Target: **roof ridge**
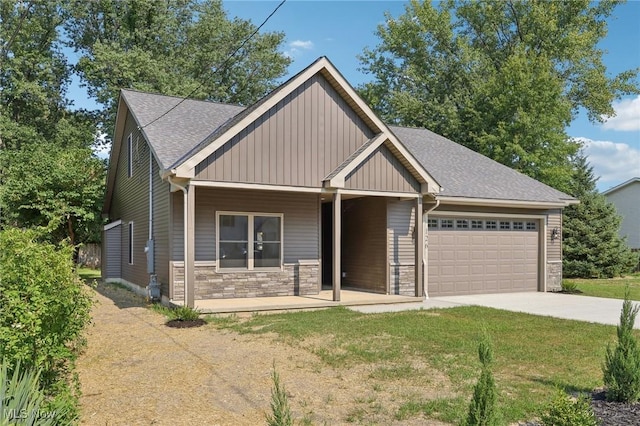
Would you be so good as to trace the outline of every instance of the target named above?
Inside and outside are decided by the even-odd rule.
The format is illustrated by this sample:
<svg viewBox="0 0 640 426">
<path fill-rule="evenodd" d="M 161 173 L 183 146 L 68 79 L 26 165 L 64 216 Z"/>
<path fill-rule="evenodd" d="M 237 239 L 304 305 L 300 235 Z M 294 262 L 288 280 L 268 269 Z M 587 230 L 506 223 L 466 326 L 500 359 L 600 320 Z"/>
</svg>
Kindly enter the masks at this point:
<svg viewBox="0 0 640 426">
<path fill-rule="evenodd" d="M 124 92 L 133 92 L 141 94 L 167 98 L 178 99 L 188 101 L 205 103 L 209 104 L 213 104 L 238 107 L 246 108 L 246 106 L 240 104 L 204 99 L 198 99 L 190 97 L 186 98 L 182 96 L 174 95 L 169 95 L 157 92 L 144 91 L 142 90 L 127 88 L 122 88 L 121 91 Z"/>
</svg>

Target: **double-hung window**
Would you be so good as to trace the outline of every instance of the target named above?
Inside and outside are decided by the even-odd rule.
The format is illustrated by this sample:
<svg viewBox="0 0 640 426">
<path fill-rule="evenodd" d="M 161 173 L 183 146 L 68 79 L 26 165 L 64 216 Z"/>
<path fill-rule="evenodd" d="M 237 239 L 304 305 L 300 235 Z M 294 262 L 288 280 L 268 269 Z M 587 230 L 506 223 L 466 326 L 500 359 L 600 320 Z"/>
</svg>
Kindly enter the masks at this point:
<svg viewBox="0 0 640 426">
<path fill-rule="evenodd" d="M 283 214 L 217 212 L 217 229 L 218 243 L 217 247 L 218 259 L 218 269 L 244 269 L 251 270 L 263 268 L 280 268 L 282 264 L 282 226 Z"/>
</svg>

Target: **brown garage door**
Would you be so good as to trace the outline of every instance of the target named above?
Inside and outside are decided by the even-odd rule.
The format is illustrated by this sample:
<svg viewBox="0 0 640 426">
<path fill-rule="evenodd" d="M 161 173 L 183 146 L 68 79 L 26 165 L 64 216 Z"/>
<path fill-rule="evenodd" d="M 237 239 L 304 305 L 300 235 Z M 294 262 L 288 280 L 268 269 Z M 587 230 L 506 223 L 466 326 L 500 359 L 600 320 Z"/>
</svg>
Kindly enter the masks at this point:
<svg viewBox="0 0 640 426">
<path fill-rule="evenodd" d="M 538 287 L 538 221 L 529 221 L 486 218 L 430 218 L 428 222 L 428 296 L 438 296 L 527 291 L 536 291 Z"/>
</svg>

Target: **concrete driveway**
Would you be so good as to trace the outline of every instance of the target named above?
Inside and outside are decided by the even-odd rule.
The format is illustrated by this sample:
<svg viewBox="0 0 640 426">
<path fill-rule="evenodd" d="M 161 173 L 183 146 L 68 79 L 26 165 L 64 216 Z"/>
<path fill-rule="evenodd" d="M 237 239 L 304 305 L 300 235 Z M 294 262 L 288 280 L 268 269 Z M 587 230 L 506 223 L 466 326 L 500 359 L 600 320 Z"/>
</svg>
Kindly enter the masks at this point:
<svg viewBox="0 0 640 426">
<path fill-rule="evenodd" d="M 462 296 L 438 297 L 431 298 L 419 303 L 406 303 L 394 305 L 377 305 L 350 307 L 350 309 L 365 313 L 394 312 L 415 309 L 445 308 L 474 305 L 530 314 L 612 325 L 618 324 L 623 301 L 618 299 L 611 299 L 556 293 L 524 292 L 522 293 L 489 294 Z M 640 317 L 635 324 L 635 328 L 640 329 Z"/>
</svg>

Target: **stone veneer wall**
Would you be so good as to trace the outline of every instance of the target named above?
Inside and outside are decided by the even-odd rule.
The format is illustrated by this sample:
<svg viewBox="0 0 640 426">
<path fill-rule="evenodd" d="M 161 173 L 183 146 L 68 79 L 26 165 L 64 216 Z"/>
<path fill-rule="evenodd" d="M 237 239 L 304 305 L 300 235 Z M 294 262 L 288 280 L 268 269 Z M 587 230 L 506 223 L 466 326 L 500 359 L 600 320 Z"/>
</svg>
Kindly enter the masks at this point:
<svg viewBox="0 0 640 426">
<path fill-rule="evenodd" d="M 415 296 L 415 265 L 397 265 L 390 264 L 390 294 L 408 296 Z"/>
<path fill-rule="evenodd" d="M 216 265 L 195 265 L 195 300 L 210 299 L 281 296 L 318 294 L 319 270 L 319 264 L 285 264 L 281 271 L 262 271 L 216 272 Z M 184 300 L 184 267 L 173 265 L 173 275 L 174 295 L 173 300 Z"/>
<path fill-rule="evenodd" d="M 562 261 L 552 261 L 547 263 L 547 278 L 546 291 L 560 291 L 562 288 Z"/>
</svg>

